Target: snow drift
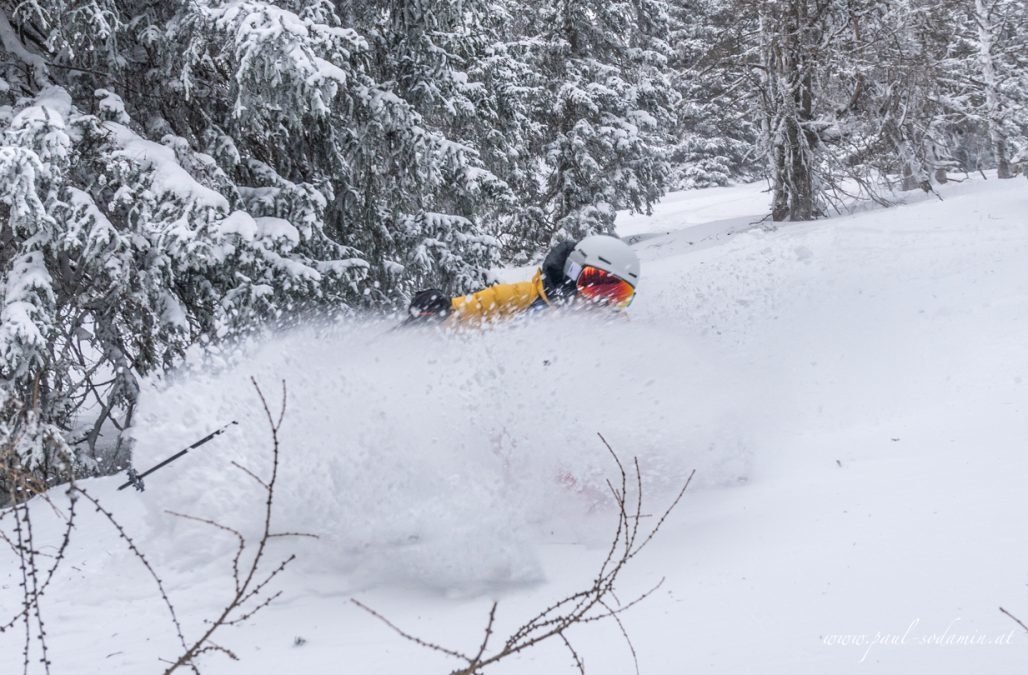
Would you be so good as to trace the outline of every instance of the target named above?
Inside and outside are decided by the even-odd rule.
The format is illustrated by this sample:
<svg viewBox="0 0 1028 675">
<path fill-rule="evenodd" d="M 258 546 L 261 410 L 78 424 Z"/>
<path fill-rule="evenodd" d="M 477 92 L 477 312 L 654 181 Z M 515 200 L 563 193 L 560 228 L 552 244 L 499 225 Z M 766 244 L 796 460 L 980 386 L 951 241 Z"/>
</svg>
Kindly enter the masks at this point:
<svg viewBox="0 0 1028 675">
<path fill-rule="evenodd" d="M 231 465 L 234 461 L 264 475 L 270 470 L 270 434 L 250 378 L 254 377 L 277 412 L 282 379 L 289 390 L 276 504 L 276 529 L 319 535 L 303 557 L 320 568 L 350 573 L 355 583 L 404 583 L 469 592 L 482 585 L 526 582 L 540 578 L 534 543 L 553 536 L 606 537 L 609 532 L 588 527 L 588 513 L 607 498 L 606 481 L 617 469 L 597 434 L 601 432 L 626 461 L 638 456 L 651 500 L 669 497 L 695 468 L 702 484 L 732 484 L 746 479 L 749 445 L 739 429 L 755 428 L 748 392 L 721 384 L 741 380 L 726 375 L 726 358 L 712 358 L 712 344 L 687 340 L 670 328 L 643 321 L 607 320 L 588 315 L 548 316 L 482 331 L 417 330 L 387 332 L 388 324 L 347 324 L 295 330 L 241 348 L 224 365 L 202 364 L 145 394 L 136 425 L 135 465 L 145 467 L 232 419 L 241 425 L 153 477 L 143 497 L 152 514 L 153 536 L 206 559 L 219 539 L 203 526 L 169 518 L 166 509 L 214 519 L 245 531 L 257 526 L 262 499 L 252 479 Z"/>
</svg>

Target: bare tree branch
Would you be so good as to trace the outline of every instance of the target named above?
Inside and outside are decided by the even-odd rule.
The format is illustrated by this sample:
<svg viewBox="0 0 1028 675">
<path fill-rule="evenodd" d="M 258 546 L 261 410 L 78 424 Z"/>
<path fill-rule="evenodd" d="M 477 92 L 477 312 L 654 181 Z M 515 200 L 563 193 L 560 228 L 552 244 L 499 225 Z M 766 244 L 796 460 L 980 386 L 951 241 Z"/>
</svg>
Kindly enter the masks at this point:
<svg viewBox="0 0 1028 675">
<path fill-rule="evenodd" d="M 495 630 L 496 601 L 491 606 L 481 645 L 473 656 L 424 639 L 402 629 L 379 612 L 356 599 L 350 601 L 383 623 L 402 638 L 429 650 L 444 654 L 464 663 L 449 675 L 480 675 L 484 669 L 553 638 L 558 638 L 568 650 L 579 673 L 585 674 L 584 662 L 565 632 L 570 628 L 608 619 L 615 622 L 629 649 L 637 675 L 639 670 L 637 653 L 620 615 L 653 594 L 663 584 L 663 579 L 648 591 L 623 604 L 619 602 L 614 587 L 625 566 L 647 546 L 665 523 L 672 510 L 679 504 L 695 473 L 690 473 L 682 488 L 652 527 L 644 531 L 639 528 L 643 517 L 643 491 L 642 474 L 637 458 L 632 461 L 634 475 L 630 482 L 628 471 L 609 443 L 600 435 L 601 440 L 609 451 L 618 470 L 617 483 L 607 481 L 618 511 L 613 537 L 598 571 L 589 586 L 567 595 L 551 604 L 513 630 L 500 648 L 489 650 L 489 642 Z"/>
<path fill-rule="evenodd" d="M 1022 628 L 1028 633 L 1028 626 L 1015 616 L 1008 611 L 1000 606 L 999 611 L 1007 616 L 1018 624 Z"/>
</svg>

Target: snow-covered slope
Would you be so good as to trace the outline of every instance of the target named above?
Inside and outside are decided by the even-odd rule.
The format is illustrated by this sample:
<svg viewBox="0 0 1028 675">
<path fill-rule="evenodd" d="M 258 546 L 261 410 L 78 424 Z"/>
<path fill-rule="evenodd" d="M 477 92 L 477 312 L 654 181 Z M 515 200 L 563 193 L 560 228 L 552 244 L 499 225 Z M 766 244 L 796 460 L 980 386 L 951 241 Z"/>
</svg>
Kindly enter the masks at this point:
<svg viewBox="0 0 1028 675">
<path fill-rule="evenodd" d="M 295 549 L 301 558 L 280 581 L 283 596 L 253 620 L 218 637 L 242 659 L 204 656 L 207 673 L 445 673 L 453 663 L 403 642 L 347 601 L 356 595 L 411 632 L 460 649 L 477 647 L 491 598 L 500 599 L 500 633 L 591 577 L 615 521 L 602 487 L 613 467 L 595 433 L 602 432 L 623 456 L 640 458 L 650 512 L 657 511 L 694 467 L 698 480 L 651 549 L 633 563 L 620 589 L 626 598 L 667 577 L 659 592 L 624 616 L 644 673 L 1008 673 L 1024 667 L 1028 638 L 997 607 L 1028 616 L 1028 533 L 1024 531 L 1028 381 L 1028 189 L 1021 180 L 950 185 L 937 200 L 767 231 L 751 228 L 767 201 L 757 185 L 671 195 L 650 217 L 624 216 L 621 232 L 636 239 L 645 270 L 630 322 L 556 316 L 469 335 L 385 333 L 387 324 L 312 327 L 244 348 L 218 370 L 198 367 L 146 393 L 136 432 L 138 465 L 147 465 L 233 418 L 240 427 L 153 477 L 145 493 L 114 493 L 117 478 L 90 482 L 153 557 L 191 634 L 228 593 L 230 540 L 167 514 L 168 509 L 217 519 L 251 533 L 259 526 L 260 496 L 232 461 L 266 472 L 269 443 L 248 377 L 255 376 L 272 399 L 280 378 L 289 386 L 276 526 L 316 534 L 320 540 L 276 541 L 275 554 Z M 159 673 L 159 657 L 175 654 L 175 638 L 144 572 L 100 523 L 78 541 L 46 607 L 54 673 Z M 590 674 L 632 673 L 632 659 L 614 626 L 594 624 L 572 632 Z M 574 672 L 568 656 L 555 644 L 497 669 L 499 673 Z M 0 634 L 0 674 L 19 671 L 20 637 Z M 0 608 L 17 604 L 17 572 L 6 560 L 0 578 Z"/>
</svg>

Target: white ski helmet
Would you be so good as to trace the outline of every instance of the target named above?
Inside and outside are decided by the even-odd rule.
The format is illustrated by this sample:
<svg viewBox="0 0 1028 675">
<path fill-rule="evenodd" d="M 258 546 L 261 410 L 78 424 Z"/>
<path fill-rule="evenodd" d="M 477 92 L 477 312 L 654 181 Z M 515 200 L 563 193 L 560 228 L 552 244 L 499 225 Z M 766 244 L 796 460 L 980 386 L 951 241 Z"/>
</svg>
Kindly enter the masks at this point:
<svg viewBox="0 0 1028 675">
<path fill-rule="evenodd" d="M 637 286 L 640 272 L 640 262 L 634 250 L 621 240 L 613 236 L 601 235 L 593 235 L 580 240 L 569 255 L 564 268 L 565 275 L 568 279 L 577 280 L 583 267 L 594 267 L 614 275 L 628 282 L 633 288 Z"/>
</svg>

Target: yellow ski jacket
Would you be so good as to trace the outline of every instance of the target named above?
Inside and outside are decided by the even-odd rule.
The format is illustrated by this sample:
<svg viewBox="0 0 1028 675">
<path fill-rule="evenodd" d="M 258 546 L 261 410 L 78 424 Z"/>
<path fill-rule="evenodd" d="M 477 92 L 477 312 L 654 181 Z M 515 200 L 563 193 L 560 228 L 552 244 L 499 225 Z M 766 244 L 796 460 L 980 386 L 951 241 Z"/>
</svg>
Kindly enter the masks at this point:
<svg viewBox="0 0 1028 675">
<path fill-rule="evenodd" d="M 547 306 L 551 303 L 547 297 L 544 289 L 541 270 L 537 270 L 531 281 L 494 285 L 472 294 L 453 298 L 451 302 L 452 314 L 462 323 L 472 323 L 487 322 L 499 318 L 506 318 L 527 311 L 534 306 Z"/>
</svg>

